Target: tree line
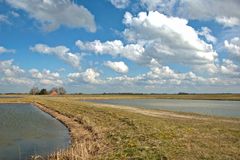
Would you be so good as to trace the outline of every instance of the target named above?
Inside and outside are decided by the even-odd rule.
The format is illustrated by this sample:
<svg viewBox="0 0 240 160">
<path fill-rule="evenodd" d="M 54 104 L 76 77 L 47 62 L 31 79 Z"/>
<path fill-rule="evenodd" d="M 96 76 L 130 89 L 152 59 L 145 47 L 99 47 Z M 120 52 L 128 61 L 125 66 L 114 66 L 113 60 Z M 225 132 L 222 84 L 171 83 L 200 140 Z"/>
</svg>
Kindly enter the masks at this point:
<svg viewBox="0 0 240 160">
<path fill-rule="evenodd" d="M 54 87 L 50 90 L 48 91 L 47 89 L 43 88 L 44 89 L 40 89 L 37 87 L 33 87 L 29 92 L 29 94 L 34 95 L 47 95 L 52 93 L 55 92 L 59 95 L 63 95 L 66 94 L 66 90 L 62 87 Z"/>
</svg>

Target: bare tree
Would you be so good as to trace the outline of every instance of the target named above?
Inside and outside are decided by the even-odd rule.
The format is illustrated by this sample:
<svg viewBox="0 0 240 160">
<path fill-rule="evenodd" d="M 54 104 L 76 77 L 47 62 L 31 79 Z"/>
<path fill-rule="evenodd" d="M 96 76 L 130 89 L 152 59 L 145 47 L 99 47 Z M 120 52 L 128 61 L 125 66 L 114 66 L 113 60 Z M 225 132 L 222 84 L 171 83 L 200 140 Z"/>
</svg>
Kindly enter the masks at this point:
<svg viewBox="0 0 240 160">
<path fill-rule="evenodd" d="M 38 87 L 33 87 L 30 91 L 29 93 L 33 95 L 35 95 L 39 94 L 39 90 Z"/>
<path fill-rule="evenodd" d="M 66 94 L 66 90 L 62 87 L 59 87 L 58 89 L 58 93 L 59 95 L 63 95 Z"/>
</svg>

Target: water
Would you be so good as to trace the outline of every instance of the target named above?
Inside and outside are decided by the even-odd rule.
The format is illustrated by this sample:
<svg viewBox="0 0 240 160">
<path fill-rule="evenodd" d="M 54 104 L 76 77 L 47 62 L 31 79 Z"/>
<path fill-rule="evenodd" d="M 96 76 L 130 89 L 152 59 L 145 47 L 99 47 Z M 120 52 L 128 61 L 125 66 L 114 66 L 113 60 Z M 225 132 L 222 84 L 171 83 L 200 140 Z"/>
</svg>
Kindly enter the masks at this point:
<svg viewBox="0 0 240 160">
<path fill-rule="evenodd" d="M 128 106 L 145 108 L 146 109 L 157 109 L 174 111 L 185 112 L 189 112 L 207 115 L 216 116 L 235 117 L 240 118 L 240 101 L 231 101 L 209 100 L 187 100 L 165 99 L 123 99 L 117 100 L 91 100 L 91 102 L 103 103 L 108 104 Z"/>
<path fill-rule="evenodd" d="M 0 98 L 15 98 L 13 99 L 18 98 L 23 98 L 20 96 L 1 96 L 0 94 Z"/>
<path fill-rule="evenodd" d="M 32 155 L 40 155 L 45 156 L 59 149 L 64 149 L 69 145 L 70 139 L 69 133 L 67 128 L 60 122 L 31 104 L 0 104 L 0 160 L 24 160 L 28 158 Z"/>
</svg>

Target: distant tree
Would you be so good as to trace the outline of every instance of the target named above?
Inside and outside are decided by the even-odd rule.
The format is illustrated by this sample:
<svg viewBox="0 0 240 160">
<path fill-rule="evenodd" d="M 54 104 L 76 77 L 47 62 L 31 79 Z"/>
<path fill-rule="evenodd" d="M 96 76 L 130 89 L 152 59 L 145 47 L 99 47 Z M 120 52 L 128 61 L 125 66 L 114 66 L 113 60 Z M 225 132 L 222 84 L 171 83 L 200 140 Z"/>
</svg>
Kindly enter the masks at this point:
<svg viewBox="0 0 240 160">
<path fill-rule="evenodd" d="M 30 91 L 29 93 L 33 95 L 35 95 L 39 94 L 39 90 L 38 87 L 33 87 Z"/>
<path fill-rule="evenodd" d="M 179 92 L 178 95 L 188 95 L 190 93 L 183 92 Z"/>
<path fill-rule="evenodd" d="M 57 91 L 57 92 L 59 95 L 63 95 L 66 94 L 66 90 L 62 87 L 59 87 Z"/>
<path fill-rule="evenodd" d="M 39 95 L 44 95 L 48 94 L 47 90 L 45 89 L 41 89 L 41 92 L 40 90 Z"/>
</svg>

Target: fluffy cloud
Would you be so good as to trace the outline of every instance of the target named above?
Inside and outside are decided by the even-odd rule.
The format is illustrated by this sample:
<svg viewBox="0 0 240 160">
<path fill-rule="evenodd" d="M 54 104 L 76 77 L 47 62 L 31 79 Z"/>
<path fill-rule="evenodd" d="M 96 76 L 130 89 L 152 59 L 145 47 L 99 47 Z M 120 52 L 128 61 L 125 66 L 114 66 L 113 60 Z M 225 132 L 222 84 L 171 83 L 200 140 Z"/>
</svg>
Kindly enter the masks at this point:
<svg viewBox="0 0 240 160">
<path fill-rule="evenodd" d="M 232 56 L 240 58 L 240 39 L 239 37 L 235 37 L 230 40 L 231 41 L 225 40 L 224 42 L 224 46 Z"/>
<path fill-rule="evenodd" d="M 2 77 L 4 78 L 0 79 L 1 82 L 5 84 L 6 83 L 14 85 L 20 85 L 29 86 L 33 85 L 33 81 L 30 79 L 23 77 Z"/>
<path fill-rule="evenodd" d="M 202 20 L 206 19 L 207 20 L 212 19 L 226 27 L 232 27 L 238 25 L 240 25 L 240 14 L 238 11 L 238 9 L 240 5 L 240 1 L 236 0 L 221 1 L 215 0 L 206 0 L 208 1 L 197 0 L 193 1 L 189 0 L 180 0 L 179 7 L 178 15 L 181 16 L 192 19 L 198 19 Z"/>
<path fill-rule="evenodd" d="M 0 61 L 0 72 L 4 74 L 4 76 L 8 76 L 8 77 L 21 75 L 21 74 L 25 72 L 25 71 L 18 66 L 14 65 L 13 64 L 13 60 L 7 60 L 5 61 Z"/>
<path fill-rule="evenodd" d="M 202 29 L 201 27 L 202 31 L 198 33 L 200 35 L 205 37 L 208 42 L 216 43 L 217 41 L 216 37 L 215 37 L 212 35 L 211 34 L 212 31 L 207 27 L 202 27 Z"/>
<path fill-rule="evenodd" d="M 104 65 L 119 73 L 127 73 L 128 71 L 128 66 L 122 61 L 116 62 L 108 61 L 104 63 Z"/>
<path fill-rule="evenodd" d="M 218 1 L 206 0 L 194 0 L 196 1 L 188 0 L 180 0 L 179 7 L 180 5 L 180 13 L 186 17 L 186 18 L 197 19 L 208 19 L 214 17 L 222 17 L 220 16 L 234 17 L 238 18 L 240 17 L 240 13 L 238 11 L 240 4 L 239 0 Z"/>
<path fill-rule="evenodd" d="M 206 82 L 206 79 L 202 77 L 198 76 L 194 73 L 193 72 L 181 73 L 177 73 L 169 67 L 167 66 L 155 66 L 151 67 L 149 72 L 146 74 L 144 76 L 147 81 L 147 85 L 152 84 L 150 85 L 165 84 L 173 84 L 177 85 L 186 84 L 191 84 L 202 83 L 202 84 Z"/>
<path fill-rule="evenodd" d="M 102 42 L 98 40 L 97 40 L 90 42 L 83 42 L 79 40 L 77 41 L 76 42 L 77 47 L 78 46 L 81 51 L 97 53 L 95 54 L 109 54 L 115 57 L 118 56 L 126 57 L 127 58 L 134 61 L 140 61 L 141 58 L 144 51 L 144 49 L 141 45 L 137 44 L 131 44 L 125 45 L 119 40 L 110 41 Z"/>
<path fill-rule="evenodd" d="M 52 72 L 49 70 L 44 69 L 43 71 L 39 71 L 36 69 L 31 69 L 27 72 L 23 69 L 13 64 L 13 60 L 7 60 L 5 61 L 0 61 L 0 78 L 1 76 L 0 81 L 3 84 L 21 85 L 27 86 L 30 87 L 34 85 L 43 85 L 44 87 L 51 86 L 59 86 L 63 85 L 63 81 L 62 81 L 60 76 L 59 73 L 55 72 Z"/>
<path fill-rule="evenodd" d="M 232 61 L 228 60 L 223 60 L 223 62 L 220 68 L 218 75 L 217 75 L 210 77 L 205 77 L 199 76 L 192 72 L 191 71 L 186 73 L 179 73 L 167 66 L 154 66 L 150 67 L 150 71 L 146 73 L 133 77 L 126 76 L 110 77 L 106 78 L 105 82 L 107 82 L 104 84 L 110 84 L 118 86 L 126 86 L 135 88 L 135 87 L 139 88 L 140 85 L 144 88 L 152 90 L 159 88 L 163 88 L 166 87 L 167 89 L 177 87 L 176 91 L 179 91 L 179 89 L 184 87 L 184 86 L 188 88 L 190 86 L 194 87 L 200 86 L 204 88 L 205 87 L 203 91 L 209 87 L 226 85 L 226 86 L 239 84 L 240 80 L 239 78 L 240 74 L 240 70 L 239 66 L 235 65 Z"/>
<path fill-rule="evenodd" d="M 219 24 L 221 24 L 225 27 L 232 27 L 240 25 L 240 18 L 232 17 L 217 17 L 216 20 Z"/>
<path fill-rule="evenodd" d="M 9 18 L 5 15 L 0 14 L 0 23 L 9 23 L 8 19 Z"/>
<path fill-rule="evenodd" d="M 113 5 L 117 8 L 121 9 L 125 8 L 129 5 L 130 1 L 128 0 L 109 0 L 112 4 Z"/>
<path fill-rule="evenodd" d="M 98 40 L 96 40 L 92 42 L 82 42 L 81 40 L 77 40 L 75 44 L 78 46 L 81 51 L 93 52 L 97 54 L 105 54 L 103 53 L 109 54 L 113 56 L 116 56 L 121 53 L 118 51 L 121 50 L 123 47 L 123 43 L 119 40 L 111 41 L 107 41 L 104 43 Z"/>
<path fill-rule="evenodd" d="M 16 0 L 6 0 L 6 2 L 15 8 L 24 10 L 25 11 L 33 18 L 40 22 L 44 30 L 48 31 L 52 31 L 57 29 L 58 28 L 62 25 L 72 28 L 84 28 L 89 31 L 91 32 L 95 32 L 96 28 L 95 24 L 94 17 L 85 7 L 75 4 L 69 0 L 20 0 L 22 1 Z"/>
<path fill-rule="evenodd" d="M 4 61 L 0 61 L 0 82 L 3 84 L 7 84 L 22 85 L 32 85 L 32 80 L 27 78 L 28 77 L 24 77 L 25 71 L 21 68 L 20 67 L 13 64 L 13 60 L 6 60 Z"/>
<path fill-rule="evenodd" d="M 206 0 L 169 0 L 140 0 L 141 4 L 142 5 L 150 11 L 155 10 L 156 10 L 169 15 L 173 15 L 181 17 L 188 19 L 207 20 L 215 20 L 219 23 L 224 25 L 225 26 L 231 27 L 236 25 L 240 25 L 240 13 L 238 12 L 240 4 L 239 0 L 218 1 Z"/>
<path fill-rule="evenodd" d="M 136 16 L 134 16 L 128 12 L 125 14 L 123 22 L 126 26 L 126 29 L 122 32 L 127 41 L 126 45 L 120 40 L 102 42 L 98 40 L 90 42 L 76 41 L 76 44 L 82 52 L 85 52 L 99 54 L 108 54 L 114 57 L 121 56 L 148 67 L 150 71 L 146 73 L 143 73 L 134 77 L 130 77 L 126 75 L 114 77 L 107 77 L 101 80 L 103 83 L 97 83 L 106 86 L 104 85 L 114 84 L 120 86 L 140 86 L 156 88 L 158 86 L 173 86 L 194 86 L 199 85 L 204 86 L 235 85 L 239 83 L 239 66 L 231 61 L 227 60 L 220 61 L 217 54 L 212 45 L 206 42 L 216 43 L 217 39 L 211 34 L 211 29 L 202 26 L 201 31 L 197 31 L 189 25 L 186 19 L 175 17 L 168 17 L 156 11 L 154 12 L 141 12 Z M 173 63 L 179 65 L 190 67 L 190 71 L 184 73 L 180 73 L 168 67 Z M 78 81 L 70 77 L 80 77 L 83 82 L 82 73 L 76 73 L 68 76 L 74 81 Z M 228 43 L 225 47 L 231 44 L 237 45 L 238 38 Z M 114 62 L 108 62 L 108 66 L 115 67 L 117 68 Z M 206 40 L 201 39 L 203 36 Z"/>
<path fill-rule="evenodd" d="M 187 85 L 204 84 L 208 84 L 209 80 L 205 78 L 197 76 L 197 75 L 192 72 L 184 73 L 177 73 L 173 70 L 167 66 L 153 66 L 155 67 L 151 67 L 149 72 L 133 77 L 125 76 L 127 75 L 115 77 L 109 77 L 105 80 L 106 84 L 114 84 L 118 86 L 120 86 L 124 85 L 129 87 L 132 86 L 142 86 L 144 87 L 151 86 L 151 88 L 156 88 L 163 85 L 165 86 L 169 86 L 173 85 L 176 86 Z"/>
<path fill-rule="evenodd" d="M 6 53 L 6 52 L 10 53 L 14 53 L 16 51 L 12 49 L 8 49 L 2 46 L 0 46 L 0 55 L 2 53 Z"/>
<path fill-rule="evenodd" d="M 128 87 L 133 86 L 137 86 L 139 87 L 143 82 L 142 83 L 143 78 L 142 75 L 141 75 L 134 77 L 130 77 L 126 75 L 122 75 L 124 76 L 111 77 L 107 77 L 105 81 L 105 85 L 106 84 L 110 85 L 109 84 L 113 85 L 126 87 L 126 86 Z"/>
<path fill-rule="evenodd" d="M 52 72 L 49 70 L 44 69 L 43 71 L 40 71 L 36 69 L 33 69 L 29 70 L 29 72 L 31 76 L 31 78 L 33 78 L 38 85 L 39 83 L 43 85 L 52 86 L 59 86 L 63 85 L 63 81 L 60 78 L 60 77 L 59 73 L 55 72 Z"/>
<path fill-rule="evenodd" d="M 28 71 L 31 73 L 31 74 L 33 78 L 41 79 L 46 78 L 53 80 L 58 79 L 59 77 L 59 73 L 55 72 L 50 72 L 52 71 L 48 70 L 45 69 L 41 72 L 36 69 L 32 69 Z"/>
<path fill-rule="evenodd" d="M 223 62 L 220 69 L 221 69 L 221 73 L 232 76 L 236 76 L 236 77 L 240 78 L 240 67 L 237 65 L 233 63 L 234 62 L 228 59 L 223 59 Z"/>
<path fill-rule="evenodd" d="M 113 56 L 121 56 L 129 59 L 140 64 L 149 65 L 153 59 L 154 60 L 163 65 L 168 65 L 171 63 L 175 63 L 188 66 L 193 69 L 198 70 L 206 69 L 213 74 L 216 70 L 215 62 L 217 59 L 218 54 L 213 50 L 212 44 L 209 44 L 202 40 L 198 37 L 199 33 L 192 28 L 193 27 L 187 25 L 188 21 L 187 20 L 175 17 L 168 17 L 156 11 L 147 13 L 145 12 L 140 12 L 138 16 L 134 17 L 129 13 L 127 12 L 124 17 L 123 21 L 127 28 L 123 31 L 124 37 L 128 40 L 129 44 L 124 45 L 120 40 L 101 42 L 98 40 L 91 42 L 83 42 L 79 40 L 75 44 L 81 49 L 79 50 L 86 52 L 92 52 L 98 54 L 109 54 Z M 204 33 L 200 33 L 203 35 L 210 41 L 215 41 L 216 39 L 210 35 L 210 30 L 205 29 Z"/>
<path fill-rule="evenodd" d="M 162 12 L 166 14 L 171 14 L 173 12 L 173 8 L 176 3 L 176 0 L 169 0 L 171 1 L 167 0 L 140 0 L 140 4 L 149 11 L 154 11 L 156 10 Z"/>
<path fill-rule="evenodd" d="M 79 67 L 80 63 L 80 57 L 76 54 L 71 53 L 69 48 L 68 48 L 64 46 L 62 46 L 50 47 L 44 44 L 36 44 L 35 46 L 30 48 L 33 52 L 36 52 L 44 54 L 54 55 L 68 63 L 75 67 Z"/>
<path fill-rule="evenodd" d="M 92 84 L 100 84 L 103 82 L 99 79 L 100 73 L 91 68 L 87 68 L 89 69 L 86 69 L 86 71 L 78 73 L 72 73 L 68 74 L 68 78 L 70 82 L 82 82 Z"/>
<path fill-rule="evenodd" d="M 125 15 L 124 23 L 125 23 L 127 27 L 123 32 L 128 41 L 140 44 L 144 44 L 145 48 L 144 57 L 145 60 L 150 60 L 154 59 L 162 64 L 175 63 L 192 66 L 194 68 L 200 65 L 206 65 L 210 64 L 214 65 L 214 61 L 215 61 L 218 55 L 213 49 L 212 45 L 205 42 L 198 37 L 198 32 L 193 29 L 192 27 L 187 25 L 188 21 L 187 20 L 175 17 L 168 17 L 156 11 L 157 12 L 149 12 L 148 14 L 145 12 L 140 12 L 137 17 L 133 17 L 128 11 Z"/>
</svg>

